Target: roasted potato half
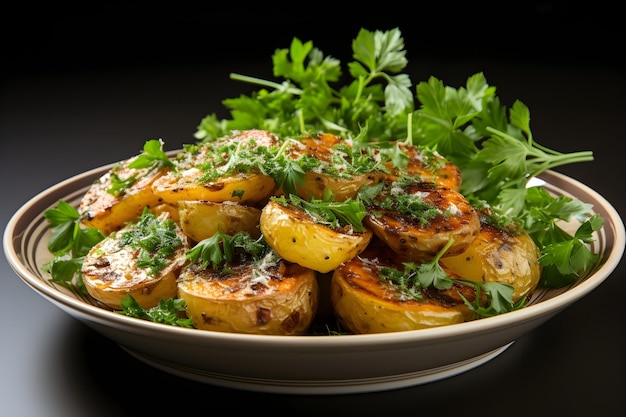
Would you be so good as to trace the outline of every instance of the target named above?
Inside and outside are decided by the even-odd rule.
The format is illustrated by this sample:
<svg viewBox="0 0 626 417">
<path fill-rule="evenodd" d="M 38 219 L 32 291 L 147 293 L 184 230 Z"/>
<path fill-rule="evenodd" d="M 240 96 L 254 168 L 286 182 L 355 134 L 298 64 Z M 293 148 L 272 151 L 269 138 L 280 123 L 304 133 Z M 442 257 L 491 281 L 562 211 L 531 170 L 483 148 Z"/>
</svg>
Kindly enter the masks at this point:
<svg viewBox="0 0 626 417">
<path fill-rule="evenodd" d="M 390 162 L 386 165 L 390 174 L 389 179 L 393 179 L 403 175 L 407 175 L 417 177 L 420 181 L 434 183 L 437 187 L 446 188 L 459 192 L 462 184 L 462 177 L 460 169 L 454 164 L 436 152 L 430 151 L 426 151 L 414 145 L 401 142 L 397 142 L 398 149 L 407 157 L 407 164 L 400 170 Z"/>
<path fill-rule="evenodd" d="M 174 204 L 182 200 L 202 200 L 216 202 L 222 202 L 229 201 L 252 205 L 264 203 L 267 198 L 276 191 L 276 184 L 272 178 L 261 173 L 259 169 L 248 166 L 239 168 L 239 158 L 243 159 L 244 166 L 246 157 L 241 155 L 256 148 L 280 146 L 281 142 L 278 137 L 266 131 L 253 129 L 235 133 L 212 142 L 207 142 L 195 147 L 187 147 L 173 159 L 176 169 L 154 182 L 152 189 L 154 193 L 165 202 Z"/>
<path fill-rule="evenodd" d="M 164 213 L 158 217 L 150 218 L 151 224 L 167 225 L 171 239 L 170 243 L 176 245 L 168 248 L 168 255 L 159 259 L 165 264 L 157 270 L 151 269 L 153 264 L 142 266 L 156 257 L 155 252 L 145 252 L 136 246 L 126 243 L 126 233 L 134 233 L 138 228 L 137 223 L 130 223 L 120 230 L 111 234 L 92 248 L 84 259 L 81 272 L 86 289 L 93 298 L 116 310 L 121 310 L 120 301 L 128 294 L 134 297 L 140 306 L 146 309 L 156 306 L 161 299 L 173 298 L 177 296 L 177 277 L 186 260 L 186 251 L 190 248 L 188 240 L 178 225 L 172 221 L 168 222 L 169 218 L 168 213 Z M 141 235 L 146 238 L 145 233 Z"/>
<path fill-rule="evenodd" d="M 291 146 L 289 154 L 293 159 L 305 156 L 314 158 L 322 163 L 319 167 L 309 170 L 305 174 L 304 183 L 296 185 L 296 192 L 298 196 L 306 200 L 315 199 L 322 200 L 326 192 L 331 192 L 334 197 L 334 201 L 344 201 L 350 198 L 355 198 L 360 188 L 364 185 L 371 185 L 379 183 L 383 175 L 381 171 L 373 171 L 356 174 L 347 174 L 340 166 L 337 171 L 329 172 L 329 168 L 337 168 L 337 156 L 342 154 L 334 148 L 342 143 L 350 148 L 350 142 L 344 140 L 340 137 L 329 133 L 321 133 L 314 136 L 302 137 Z M 343 156 L 349 159 L 347 155 Z"/>
<path fill-rule="evenodd" d="M 197 169 L 192 169 L 180 174 L 171 172 L 154 181 L 152 188 L 153 194 L 163 201 L 175 204 L 182 200 L 199 200 L 217 202 L 224 202 L 229 201 L 252 205 L 259 203 L 267 199 L 276 189 L 273 179 L 258 172 L 238 173 L 207 182 L 201 180 L 203 173 Z"/>
<path fill-rule="evenodd" d="M 477 212 L 461 193 L 445 188 L 436 187 L 428 183 L 414 183 L 407 185 L 397 186 L 393 182 L 384 187 L 367 208 L 368 212 L 363 221 L 368 228 L 398 254 L 413 260 L 431 259 L 453 238 L 454 244 L 449 248 L 444 256 L 455 255 L 464 252 L 480 231 L 480 220 Z"/>
<path fill-rule="evenodd" d="M 165 212 L 167 212 L 172 220 L 178 223 L 180 222 L 180 218 L 178 209 L 178 205 L 176 204 L 164 203 L 162 202 L 152 207 L 151 212 L 158 216 Z"/>
<path fill-rule="evenodd" d="M 455 284 L 452 289 L 444 291 L 426 291 L 424 300 L 419 300 L 404 294 L 391 283 L 380 278 L 380 268 L 384 266 L 399 268 L 400 264 L 397 255 L 382 244 L 373 244 L 358 256 L 341 265 L 334 270 L 331 281 L 330 296 L 335 315 L 342 328 L 352 333 L 361 334 L 395 332 L 421 329 L 454 324 L 476 319 L 476 315 L 465 306 L 457 291 L 461 292 L 468 300 L 475 300 L 475 293 L 473 289 Z"/>
<path fill-rule="evenodd" d="M 151 185 L 165 173 L 167 169 L 155 170 L 148 168 L 135 169 L 127 166 L 138 157 L 134 157 L 116 165 L 92 184 L 81 200 L 78 210 L 83 218 L 82 222 L 85 226 L 98 228 L 106 235 L 125 226 L 127 222 L 135 221 L 141 214 L 145 207 L 153 207 L 159 204 L 160 200 L 152 191 Z M 114 191 L 116 186 L 128 181 L 129 185 L 125 188 Z"/>
<path fill-rule="evenodd" d="M 304 183 L 296 186 L 297 195 L 306 200 L 315 199 L 322 200 L 327 190 L 334 196 L 334 201 L 345 201 L 351 198 L 355 198 L 363 185 L 373 185 L 380 182 L 382 175 L 378 172 L 370 172 L 365 174 L 353 175 L 348 178 L 334 176 L 309 170 L 305 175 Z"/>
<path fill-rule="evenodd" d="M 481 222 L 481 230 L 479 234 L 464 252 L 458 255 L 441 258 L 440 263 L 464 279 L 480 282 L 500 282 L 514 286 L 513 301 L 515 302 L 524 297 L 532 295 L 539 282 L 541 274 L 541 267 L 538 260 L 540 251 L 530 236 L 519 228 L 515 227 L 513 231 L 503 229 Z"/>
<path fill-rule="evenodd" d="M 292 205 L 285 205 L 272 199 L 262 209 L 260 220 L 260 229 L 267 243 L 284 259 L 322 273 L 329 272 L 342 263 L 354 257 L 366 247 L 372 236 L 372 232 L 367 229 L 363 232 L 354 232 L 352 228 L 334 229 L 317 222 L 305 211 Z"/>
<path fill-rule="evenodd" d="M 212 236 L 218 231 L 229 235 L 233 235 L 240 231 L 245 231 L 254 237 L 260 237 L 259 221 L 262 210 L 252 207 L 230 202 L 219 203 L 197 200 L 180 200 L 178 204 L 179 221 L 184 233 L 193 240 L 197 242 Z"/>
<path fill-rule="evenodd" d="M 181 273 L 178 282 L 178 295 L 185 301 L 188 315 L 198 329 L 227 332 L 273 335 L 299 335 L 305 333 L 314 319 L 319 300 L 319 288 L 314 271 L 275 257 L 273 260 L 257 264 L 251 263 L 243 263 L 228 266 L 229 272 L 198 268 L 198 264 L 193 264 Z"/>
</svg>

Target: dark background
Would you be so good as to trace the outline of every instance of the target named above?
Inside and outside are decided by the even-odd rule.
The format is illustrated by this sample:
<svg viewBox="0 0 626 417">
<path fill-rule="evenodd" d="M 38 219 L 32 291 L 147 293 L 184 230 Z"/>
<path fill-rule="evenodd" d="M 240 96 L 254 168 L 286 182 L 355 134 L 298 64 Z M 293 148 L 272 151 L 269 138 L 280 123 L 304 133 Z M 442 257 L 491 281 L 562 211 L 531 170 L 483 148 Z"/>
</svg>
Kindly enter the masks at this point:
<svg viewBox="0 0 626 417">
<path fill-rule="evenodd" d="M 218 58 L 245 63 L 254 60 L 267 61 L 274 49 L 286 47 L 294 36 L 304 41 L 311 40 L 326 53 L 343 59 L 350 55 L 350 42 L 360 28 L 384 30 L 399 26 L 404 36 L 412 66 L 418 69 L 420 58 L 433 58 L 449 61 L 461 59 L 517 62 L 564 63 L 572 65 L 607 63 L 621 65 L 624 42 L 623 21 L 617 8 L 609 2 L 575 5 L 557 2 L 474 2 L 456 5 L 451 2 L 415 2 L 408 6 L 381 2 L 340 8 L 338 3 L 312 3 L 274 2 L 270 5 L 242 5 L 238 3 L 213 5 L 187 2 L 127 2 L 123 4 L 103 2 L 96 6 L 67 8 L 57 5 L 20 6 L 2 15 L 4 36 L 3 52 L 9 56 L 2 67 L 22 73 L 122 69 L 140 66 L 179 67 L 183 65 L 216 65 Z M 425 67 L 423 74 L 431 75 Z"/>
<path fill-rule="evenodd" d="M 191 142 L 198 123 L 208 113 L 228 116 L 220 100 L 245 93 L 253 87 L 228 79 L 229 72 L 271 78 L 271 56 L 276 48 L 287 48 L 294 36 L 345 62 L 351 59 L 351 42 L 361 27 L 371 30 L 401 29 L 408 53 L 410 77 L 415 84 L 433 74 L 450 86 L 461 87 L 470 75 L 482 71 L 505 105 L 519 99 L 529 106 L 535 140 L 559 151 L 593 150 L 596 161 L 557 169 L 592 187 L 609 200 L 623 216 L 626 211 L 623 182 L 625 171 L 620 147 L 625 138 L 623 124 L 626 114 L 626 73 L 622 59 L 625 48 L 623 23 L 618 9 L 599 1 L 576 6 L 554 2 L 485 2 L 420 4 L 372 3 L 289 3 L 250 7 L 243 4 L 136 2 L 67 8 L 24 4 L 0 15 L 2 54 L 0 88 L 0 176 L 4 183 L 0 207 L 2 225 L 26 201 L 49 186 L 89 169 L 120 160 L 140 151 L 146 139 L 162 138 L 170 150 Z M 94 416 L 154 414 L 170 403 L 181 415 L 197 409 L 208 415 L 241 415 L 260 411 L 304 415 L 362 414 L 497 415 L 579 415 L 624 416 L 626 409 L 625 270 L 624 261 L 601 286 L 483 366 L 452 378 L 418 387 L 373 394 L 305 397 L 249 393 L 214 387 L 181 379 L 146 366 L 40 297 L 20 281 L 2 257 L 0 261 L 0 324 L 2 331 L 0 362 L 0 416 Z"/>
</svg>

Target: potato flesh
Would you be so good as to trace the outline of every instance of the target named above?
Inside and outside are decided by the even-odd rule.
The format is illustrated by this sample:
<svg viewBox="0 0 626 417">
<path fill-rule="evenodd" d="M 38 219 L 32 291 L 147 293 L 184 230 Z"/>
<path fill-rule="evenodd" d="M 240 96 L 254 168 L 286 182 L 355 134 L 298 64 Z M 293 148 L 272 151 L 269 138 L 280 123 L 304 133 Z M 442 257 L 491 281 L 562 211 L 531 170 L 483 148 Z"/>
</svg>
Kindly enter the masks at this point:
<svg viewBox="0 0 626 417">
<path fill-rule="evenodd" d="M 503 230 L 482 223 L 481 231 L 476 239 L 472 242 L 467 250 L 459 255 L 442 258 L 440 262 L 449 269 L 463 278 L 478 282 L 500 282 L 514 287 L 513 301 L 517 301 L 523 297 L 532 295 L 539 282 L 541 274 L 541 267 L 538 260 L 540 253 L 532 238 L 526 233 L 520 230 L 518 234 L 510 234 Z"/>
<path fill-rule="evenodd" d="M 179 220 L 184 233 L 194 241 L 199 242 L 204 239 L 212 236 L 218 231 L 229 235 L 233 235 L 238 232 L 242 231 L 247 232 L 252 236 L 256 238 L 260 236 L 259 222 L 261 210 L 256 208 L 235 203 L 226 202 L 222 203 L 215 203 L 206 201 L 192 200 L 183 200 L 178 203 Z"/>
<path fill-rule="evenodd" d="M 188 315 L 198 329 L 227 332 L 274 335 L 300 335 L 306 332 L 314 318 L 319 300 L 319 289 L 315 272 L 295 264 L 286 264 L 282 260 L 276 271 L 267 273 L 252 265 L 234 266 L 232 275 L 220 274 L 210 270 L 186 269 L 180 276 L 178 285 L 179 297 L 185 301 Z M 259 275 L 267 277 L 260 279 Z"/>
<path fill-rule="evenodd" d="M 276 201 L 269 201 L 262 210 L 260 220 L 260 229 L 266 241 L 280 256 L 289 261 L 322 273 L 329 272 L 342 263 L 351 259 L 363 250 L 369 242 L 372 236 L 372 232 L 368 230 L 360 233 L 334 230 L 324 225 L 317 223 L 304 212 Z"/>
</svg>

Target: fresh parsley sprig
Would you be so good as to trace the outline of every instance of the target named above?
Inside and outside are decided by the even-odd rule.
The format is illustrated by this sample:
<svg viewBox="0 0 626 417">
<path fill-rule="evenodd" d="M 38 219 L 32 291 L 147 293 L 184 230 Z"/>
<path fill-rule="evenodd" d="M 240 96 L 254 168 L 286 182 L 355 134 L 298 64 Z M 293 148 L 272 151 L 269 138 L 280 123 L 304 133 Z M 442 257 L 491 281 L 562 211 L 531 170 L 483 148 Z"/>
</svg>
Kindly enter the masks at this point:
<svg viewBox="0 0 626 417">
<path fill-rule="evenodd" d="M 309 41 L 303 42 L 297 38 L 293 39 L 289 48 L 276 50 L 272 57 L 274 77 L 283 78 L 284 82 L 274 82 L 237 74 L 231 74 L 232 79 L 256 84 L 263 88 L 247 96 L 227 99 L 222 102 L 231 111 L 232 119 L 220 120 L 213 113 L 204 118 L 198 127 L 195 137 L 200 140 L 212 140 L 234 130 L 242 130 L 255 128 L 268 130 L 285 137 L 296 137 L 303 134 L 321 131 L 337 133 L 345 136 L 357 133 L 365 126 L 369 126 L 370 135 L 394 137 L 405 130 L 407 114 L 413 110 L 413 95 L 409 76 L 401 72 L 408 63 L 400 30 L 396 28 L 388 31 L 369 31 L 361 28 L 352 45 L 354 60 L 347 65 L 353 80 L 346 86 L 335 85 L 342 77 L 341 61 L 325 55 Z"/>
<path fill-rule="evenodd" d="M 175 168 L 175 164 L 170 160 L 167 154 L 163 149 L 164 143 L 162 139 L 156 140 L 147 140 L 144 144 L 143 149 L 143 153 L 137 156 L 137 158 L 129 164 L 129 168 L 143 169 L 144 168 L 158 169 L 166 167 L 169 168 Z"/>
<path fill-rule="evenodd" d="M 528 209 L 521 218 L 527 231 L 542 248 L 542 254 L 539 260 L 543 268 L 540 285 L 555 288 L 570 284 L 579 279 L 581 275 L 592 268 L 599 258 L 598 254 L 592 252 L 589 246 L 594 240 L 593 233 L 599 231 L 605 222 L 599 214 L 587 215 L 592 210 L 590 205 L 564 195 L 554 197 L 541 187 L 531 187 L 526 194 Z M 573 218 L 580 222 L 573 235 L 567 232 L 561 227 L 560 221 L 567 221 Z"/>
<path fill-rule="evenodd" d="M 416 84 L 413 95 L 410 77 L 402 72 L 407 64 L 406 53 L 400 31 L 396 29 L 372 32 L 362 28 L 351 43 L 354 60 L 347 63 L 352 80 L 347 77 L 343 85 L 341 62 L 325 55 L 309 41 L 303 42 L 295 37 L 288 49 L 277 49 L 272 57 L 275 82 L 232 73 L 231 79 L 257 84 L 261 88 L 253 93 L 222 101 L 232 118 L 219 120 L 213 113 L 202 120 L 195 135 L 200 142 L 228 134 L 233 129 L 265 128 L 281 137 L 297 137 L 304 133 L 328 132 L 351 138 L 362 147 L 369 142 L 379 146 L 387 141 L 403 141 L 440 153 L 460 168 L 463 179 L 461 192 L 469 199 L 485 201 L 493 211 L 525 223 L 534 213 L 527 187 L 529 180 L 547 170 L 568 164 L 593 161 L 593 152 L 586 151 L 563 154 L 540 145 L 531 134 L 530 112 L 526 105 L 517 99 L 509 109 L 501 103 L 494 86 L 489 85 L 482 71 L 471 75 L 464 86 L 453 88 L 434 76 Z M 567 260 L 562 256 L 546 256 L 543 261 L 553 263 L 558 274 L 576 266 L 583 268 L 577 275 L 586 274 L 593 263 L 591 257 L 583 250 L 572 250 L 571 255 L 581 258 L 575 261 Z M 535 240 L 543 254 L 547 254 L 549 245 L 559 241 Z M 397 166 L 402 167 L 402 155 L 391 150 L 387 152 Z M 580 249 L 586 242 L 574 234 L 572 245 Z M 300 174 L 295 169 L 293 173 L 291 184 L 296 184 Z"/>
<path fill-rule="evenodd" d="M 468 300 L 459 291 L 459 295 L 463 300 L 466 306 L 477 314 L 481 318 L 491 317 L 497 315 L 523 308 L 526 305 L 527 297 L 521 297 L 517 302 L 512 302 L 512 296 L 514 292 L 514 288 L 510 285 L 499 282 L 479 282 L 464 280 L 457 280 L 461 283 L 474 287 L 476 292 L 475 300 L 473 303 Z M 486 306 L 481 305 L 482 295 L 483 293 L 489 301 Z"/>
</svg>

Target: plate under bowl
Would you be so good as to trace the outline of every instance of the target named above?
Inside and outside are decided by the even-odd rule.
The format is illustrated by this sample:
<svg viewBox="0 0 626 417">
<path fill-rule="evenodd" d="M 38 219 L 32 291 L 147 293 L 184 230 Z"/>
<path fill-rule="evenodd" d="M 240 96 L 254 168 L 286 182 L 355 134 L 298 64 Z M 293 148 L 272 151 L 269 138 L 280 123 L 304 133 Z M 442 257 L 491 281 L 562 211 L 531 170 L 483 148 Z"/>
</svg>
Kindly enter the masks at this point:
<svg viewBox="0 0 626 417">
<path fill-rule="evenodd" d="M 590 204 L 605 220 L 604 227 L 597 233 L 591 249 L 600 255 L 591 273 L 569 287 L 538 290 L 524 309 L 481 320 L 430 329 L 371 335 L 278 336 L 235 334 L 174 327 L 128 317 L 103 308 L 88 296 L 71 291 L 50 281 L 40 268 L 52 257 L 46 246 L 51 233 L 43 213 L 63 200 L 76 206 L 89 185 L 113 165 L 107 165 L 72 177 L 35 196 L 15 213 L 6 226 L 3 238 L 5 255 L 16 274 L 36 292 L 71 315 L 115 342 L 136 358 L 164 371 L 190 379 L 225 387 L 264 392 L 296 394 L 336 394 L 380 391 L 418 385 L 453 376 L 479 366 L 503 352 L 519 337 L 534 329 L 600 285 L 617 266 L 624 252 L 625 240 L 624 224 L 615 209 L 599 194 L 582 183 L 554 171 L 548 171 L 540 176 L 545 188 L 555 195 L 568 195 Z"/>
</svg>

